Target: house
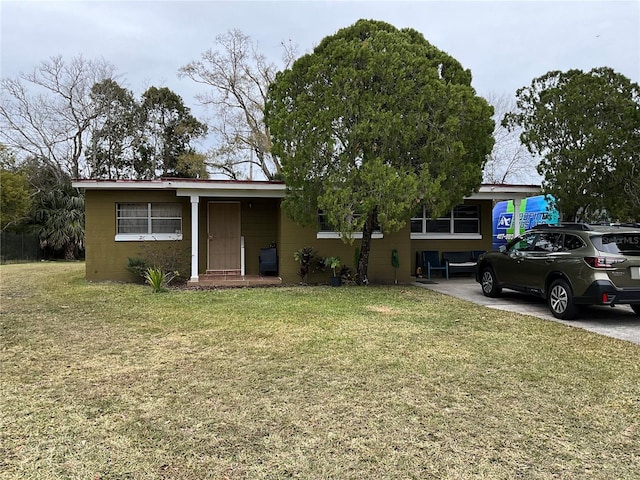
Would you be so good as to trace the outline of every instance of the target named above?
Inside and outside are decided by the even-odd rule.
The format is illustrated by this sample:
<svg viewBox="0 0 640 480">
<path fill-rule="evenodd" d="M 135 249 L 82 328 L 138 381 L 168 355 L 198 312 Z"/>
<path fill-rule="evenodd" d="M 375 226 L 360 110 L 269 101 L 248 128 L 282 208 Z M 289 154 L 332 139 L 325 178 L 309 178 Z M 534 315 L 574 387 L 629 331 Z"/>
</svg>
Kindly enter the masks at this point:
<svg viewBox="0 0 640 480">
<path fill-rule="evenodd" d="M 141 247 L 160 246 L 174 250 L 182 248 L 190 259 L 189 285 L 247 285 L 265 283 L 298 283 L 298 265 L 294 260 L 294 251 L 310 245 L 322 256 L 340 256 L 344 264 L 352 267 L 357 240 L 351 245 L 345 244 L 336 232 L 330 232 L 320 216 L 317 228 L 300 227 L 287 217 L 279 206 L 285 194 L 285 185 L 281 182 L 180 179 L 144 180 L 77 180 L 72 185 L 86 192 L 86 279 L 92 281 L 132 281 L 135 277 L 127 270 L 128 258 L 141 257 Z M 415 252 L 422 250 L 490 250 L 492 242 L 492 209 L 494 202 L 507 199 L 516 201 L 539 193 L 539 187 L 528 185 L 482 185 L 478 191 L 467 198 L 447 216 L 436 219 L 427 218 L 427 213 L 421 208 L 404 228 L 394 233 L 375 232 L 373 238 L 368 275 L 371 282 L 392 282 L 396 274 L 398 282 L 411 282 L 415 273 Z M 278 256 L 278 276 L 268 277 L 260 275 L 259 262 L 260 249 L 276 243 Z M 400 266 L 396 273 L 391 264 L 392 250 L 397 250 Z M 328 280 L 328 273 L 318 274 L 309 280 L 321 282 Z"/>
</svg>

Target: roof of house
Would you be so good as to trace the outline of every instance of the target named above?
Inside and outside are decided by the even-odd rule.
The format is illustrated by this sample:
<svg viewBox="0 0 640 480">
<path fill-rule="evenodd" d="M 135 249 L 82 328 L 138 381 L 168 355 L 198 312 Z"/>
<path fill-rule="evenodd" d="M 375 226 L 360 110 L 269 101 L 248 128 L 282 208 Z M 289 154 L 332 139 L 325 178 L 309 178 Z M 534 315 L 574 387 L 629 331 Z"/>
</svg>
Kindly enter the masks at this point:
<svg viewBox="0 0 640 480">
<path fill-rule="evenodd" d="M 237 198 L 256 197 L 283 198 L 286 192 L 285 182 L 279 181 L 228 180 L 166 178 L 157 180 L 116 180 L 82 179 L 73 182 L 74 187 L 87 190 L 175 190 L 177 196 L 233 197 Z M 524 198 L 541 194 L 539 185 L 482 184 L 477 191 L 465 198 L 479 200 L 505 200 L 519 198 Z"/>
<path fill-rule="evenodd" d="M 214 180 L 170 178 L 155 180 L 111 180 L 87 179 L 77 180 L 72 183 L 74 187 L 87 190 L 175 190 L 178 196 L 236 197 L 234 198 L 260 197 L 281 198 L 285 196 L 285 182 L 277 181 L 224 180 Z"/>
</svg>

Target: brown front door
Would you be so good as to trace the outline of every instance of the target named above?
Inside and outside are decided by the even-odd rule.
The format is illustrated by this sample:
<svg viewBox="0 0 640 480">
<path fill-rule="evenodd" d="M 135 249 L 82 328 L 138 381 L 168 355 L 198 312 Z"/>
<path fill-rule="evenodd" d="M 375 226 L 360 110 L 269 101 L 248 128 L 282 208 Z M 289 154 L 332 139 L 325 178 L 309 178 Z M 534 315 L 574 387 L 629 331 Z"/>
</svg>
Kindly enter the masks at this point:
<svg viewBox="0 0 640 480">
<path fill-rule="evenodd" d="M 241 238 L 240 215 L 240 202 L 210 202 L 208 210 L 208 270 L 215 273 L 234 274 L 239 275 L 241 271 Z"/>
</svg>

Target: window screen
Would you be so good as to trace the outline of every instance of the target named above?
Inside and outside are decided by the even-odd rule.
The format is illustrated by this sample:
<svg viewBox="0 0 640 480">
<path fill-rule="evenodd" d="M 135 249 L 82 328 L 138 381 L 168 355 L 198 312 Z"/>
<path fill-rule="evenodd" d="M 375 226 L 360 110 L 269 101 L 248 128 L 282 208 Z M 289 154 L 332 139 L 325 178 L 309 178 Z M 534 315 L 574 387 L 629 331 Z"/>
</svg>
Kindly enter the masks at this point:
<svg viewBox="0 0 640 480">
<path fill-rule="evenodd" d="M 178 234 L 182 233 L 181 205 L 176 203 L 122 203 L 117 205 L 117 213 L 116 217 L 117 225 L 117 234 Z"/>
<path fill-rule="evenodd" d="M 430 217 L 428 212 L 422 208 L 411 220 L 411 232 L 416 233 L 463 234 L 480 234 L 480 209 L 478 205 L 459 205 L 452 210 L 445 216 L 437 218 Z"/>
</svg>

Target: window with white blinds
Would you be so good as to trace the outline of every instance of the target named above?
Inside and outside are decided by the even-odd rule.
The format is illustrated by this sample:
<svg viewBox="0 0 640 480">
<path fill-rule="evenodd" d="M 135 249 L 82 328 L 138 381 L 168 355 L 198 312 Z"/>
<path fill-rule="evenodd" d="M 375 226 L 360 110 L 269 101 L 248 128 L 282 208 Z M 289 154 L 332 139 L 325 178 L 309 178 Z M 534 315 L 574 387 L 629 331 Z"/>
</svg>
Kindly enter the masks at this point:
<svg viewBox="0 0 640 480">
<path fill-rule="evenodd" d="M 182 206 L 177 203 L 152 203 L 116 203 L 116 241 L 174 240 L 182 240 Z"/>
</svg>

